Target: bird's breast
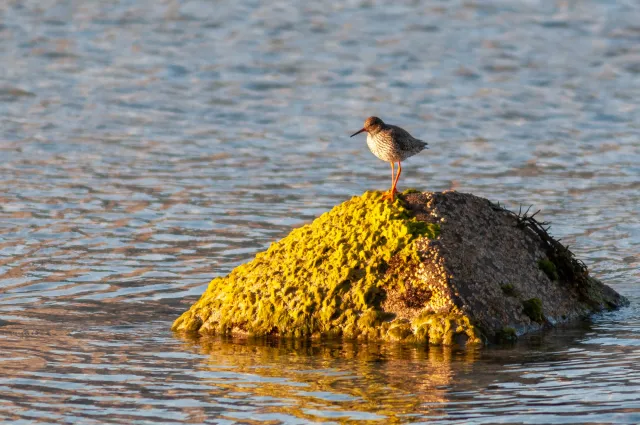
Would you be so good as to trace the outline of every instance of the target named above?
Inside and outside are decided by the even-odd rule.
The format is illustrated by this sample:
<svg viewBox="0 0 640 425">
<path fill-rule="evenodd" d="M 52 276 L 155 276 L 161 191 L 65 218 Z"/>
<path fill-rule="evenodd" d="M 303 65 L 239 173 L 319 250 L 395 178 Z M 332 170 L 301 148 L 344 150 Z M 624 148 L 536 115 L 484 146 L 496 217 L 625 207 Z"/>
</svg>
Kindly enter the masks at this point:
<svg viewBox="0 0 640 425">
<path fill-rule="evenodd" d="M 397 157 L 397 153 L 394 149 L 392 145 L 389 141 L 382 137 L 372 136 L 369 134 L 367 134 L 367 144 L 370 150 L 375 156 L 384 161 L 391 162 L 400 161 Z"/>
</svg>

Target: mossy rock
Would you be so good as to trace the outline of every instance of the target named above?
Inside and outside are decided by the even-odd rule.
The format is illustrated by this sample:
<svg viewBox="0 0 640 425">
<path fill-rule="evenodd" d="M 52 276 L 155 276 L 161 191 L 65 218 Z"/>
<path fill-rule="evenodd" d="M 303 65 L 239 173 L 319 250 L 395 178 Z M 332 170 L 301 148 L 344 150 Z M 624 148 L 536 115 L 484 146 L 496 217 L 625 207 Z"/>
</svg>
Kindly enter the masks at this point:
<svg viewBox="0 0 640 425">
<path fill-rule="evenodd" d="M 305 337 L 342 335 L 346 337 L 385 337 L 396 340 L 409 337 L 395 327 L 383 333 L 380 325 L 386 315 L 381 305 L 400 270 L 389 273 L 389 264 L 397 255 L 405 262 L 412 258 L 419 262 L 413 242 L 419 238 L 435 239 L 439 233 L 439 225 L 418 220 L 404 208 L 400 198 L 393 204 L 383 201 L 379 192 L 368 192 L 360 197 L 355 197 L 317 218 L 313 223 L 294 230 L 285 238 L 271 245 L 267 251 L 257 254 L 254 260 L 235 269 L 226 277 L 214 279 L 199 301 L 174 322 L 173 329 L 211 333 L 244 333 L 252 335 L 272 334 Z"/>
<path fill-rule="evenodd" d="M 525 315 L 535 322 L 542 323 L 544 322 L 544 317 L 543 312 L 542 301 L 538 298 L 532 298 L 522 302 L 523 307 L 523 311 Z"/>
<path fill-rule="evenodd" d="M 393 204 L 381 199 L 381 192 L 368 192 L 341 204 L 257 254 L 253 260 L 237 267 L 227 276 L 214 279 L 200 299 L 174 322 L 172 330 L 210 334 L 273 335 L 302 338 L 341 337 L 449 345 L 461 340 L 471 343 L 504 340 L 504 328 L 532 331 L 541 328 L 543 319 L 533 311 L 531 321 L 524 316 L 521 295 L 528 300 L 535 298 L 545 305 L 545 316 L 558 322 L 572 319 L 603 308 L 616 308 L 627 303 L 626 299 L 591 277 L 588 291 L 576 291 L 576 284 L 547 279 L 539 273 L 539 258 L 546 258 L 542 243 L 534 234 L 521 227 L 515 217 L 482 198 L 456 192 L 424 193 L 411 191 L 399 196 Z"/>
<path fill-rule="evenodd" d="M 516 342 L 518 338 L 517 333 L 515 328 L 507 326 L 505 326 L 496 333 L 496 342 L 501 343 L 512 343 Z"/>
<path fill-rule="evenodd" d="M 514 285 L 509 283 L 507 284 L 501 285 L 501 289 L 502 291 L 506 296 L 513 297 L 517 296 L 517 292 Z"/>
<path fill-rule="evenodd" d="M 541 270 L 553 281 L 557 281 L 559 277 L 558 274 L 557 269 L 554 263 L 550 260 L 545 258 L 538 261 L 538 265 Z"/>
</svg>

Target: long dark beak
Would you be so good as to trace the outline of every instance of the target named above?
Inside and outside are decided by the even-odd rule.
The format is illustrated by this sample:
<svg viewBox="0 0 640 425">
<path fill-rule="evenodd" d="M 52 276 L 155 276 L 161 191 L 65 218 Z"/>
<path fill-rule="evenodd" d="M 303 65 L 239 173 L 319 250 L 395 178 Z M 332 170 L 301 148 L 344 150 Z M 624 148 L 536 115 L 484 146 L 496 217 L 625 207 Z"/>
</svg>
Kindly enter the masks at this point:
<svg viewBox="0 0 640 425">
<path fill-rule="evenodd" d="M 365 128 L 362 128 L 362 129 L 351 135 L 350 137 L 354 137 L 354 136 L 363 132 L 366 131 Z"/>
</svg>

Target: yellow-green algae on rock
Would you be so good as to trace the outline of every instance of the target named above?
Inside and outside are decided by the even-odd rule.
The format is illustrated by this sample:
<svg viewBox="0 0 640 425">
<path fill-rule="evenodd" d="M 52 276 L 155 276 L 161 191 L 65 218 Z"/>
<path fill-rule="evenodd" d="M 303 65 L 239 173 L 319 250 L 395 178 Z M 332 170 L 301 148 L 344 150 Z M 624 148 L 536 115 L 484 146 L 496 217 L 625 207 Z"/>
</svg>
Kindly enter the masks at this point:
<svg viewBox="0 0 640 425">
<path fill-rule="evenodd" d="M 388 273 L 389 261 L 395 256 L 407 259 L 418 255 L 413 243 L 422 238 L 435 239 L 441 231 L 438 224 L 419 221 L 404 207 L 400 199 L 392 204 L 382 200 L 380 192 L 366 192 L 363 196 L 355 197 L 325 213 L 309 224 L 294 230 L 285 238 L 272 244 L 266 251 L 257 254 L 255 259 L 234 269 L 228 276 L 214 279 L 200 299 L 173 323 L 172 330 L 204 333 L 263 335 L 275 334 L 284 336 L 309 337 L 340 335 L 349 338 L 364 338 L 451 343 L 454 332 L 463 332 L 472 337 L 476 334 L 468 318 L 456 312 L 444 314 L 424 314 L 412 320 L 394 320 L 395 314 L 383 311 L 382 305 L 388 290 L 403 291 L 400 271 Z"/>
</svg>

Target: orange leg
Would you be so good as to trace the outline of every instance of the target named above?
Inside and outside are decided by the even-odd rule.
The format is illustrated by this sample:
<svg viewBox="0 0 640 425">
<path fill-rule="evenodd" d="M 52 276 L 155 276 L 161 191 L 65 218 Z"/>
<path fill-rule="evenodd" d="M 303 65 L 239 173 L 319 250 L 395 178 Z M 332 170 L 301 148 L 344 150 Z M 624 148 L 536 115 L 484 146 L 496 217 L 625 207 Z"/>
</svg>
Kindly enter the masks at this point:
<svg viewBox="0 0 640 425">
<path fill-rule="evenodd" d="M 402 163 L 398 162 L 398 171 L 392 187 L 392 192 L 393 194 L 397 193 L 397 188 L 396 190 L 397 183 L 401 174 L 402 168 L 401 169 L 401 164 Z"/>
<path fill-rule="evenodd" d="M 394 172 L 394 164 L 395 163 L 391 162 L 392 170 L 392 186 L 389 192 L 388 192 L 383 195 L 383 199 L 386 199 L 391 201 L 392 203 L 394 200 L 394 196 L 397 192 L 396 185 L 401 173 L 401 164 L 402 163 L 398 162 L 398 171 L 396 175 Z"/>
<path fill-rule="evenodd" d="M 392 171 L 392 183 L 391 188 L 392 188 L 395 182 L 395 175 L 394 162 L 390 162 Z M 386 199 L 390 199 L 392 203 L 393 201 L 393 196 L 392 189 L 390 191 L 386 193 Z"/>
<path fill-rule="evenodd" d="M 392 172 L 391 177 L 392 175 L 392 188 L 395 180 L 395 172 L 394 163 L 392 162 L 390 162 Z"/>
</svg>

